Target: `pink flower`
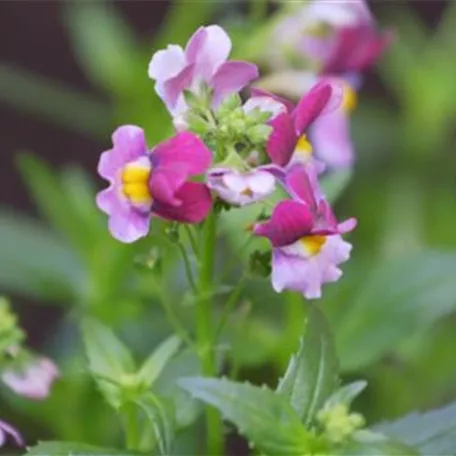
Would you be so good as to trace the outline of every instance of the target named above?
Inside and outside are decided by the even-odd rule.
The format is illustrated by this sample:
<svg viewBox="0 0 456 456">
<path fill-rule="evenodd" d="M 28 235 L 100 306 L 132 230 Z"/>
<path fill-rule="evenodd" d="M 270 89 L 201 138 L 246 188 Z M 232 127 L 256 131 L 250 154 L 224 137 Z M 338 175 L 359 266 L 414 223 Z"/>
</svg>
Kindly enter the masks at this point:
<svg viewBox="0 0 456 456">
<path fill-rule="evenodd" d="M 171 45 L 166 49 L 155 53 L 149 65 L 148 73 L 150 78 L 156 81 L 155 90 L 174 117 L 182 115 L 188 108 L 183 95 L 184 90 L 188 90 L 201 95 L 203 83 L 213 90 L 213 105 L 217 106 L 225 96 L 240 91 L 250 82 L 258 77 L 258 71 L 255 65 L 247 62 L 227 60 L 231 50 L 231 42 L 229 37 L 221 27 L 214 25 L 199 28 L 190 39 L 185 50 L 176 45 Z"/>
<path fill-rule="evenodd" d="M 235 205 L 242 206 L 250 204 L 265 198 L 271 194 L 275 189 L 275 177 L 270 173 L 260 168 L 246 173 L 241 173 L 234 170 L 226 169 L 212 169 L 208 176 L 208 186 L 217 193 L 220 198 L 229 203 Z"/>
<path fill-rule="evenodd" d="M 112 136 L 113 148 L 102 154 L 98 165 L 98 173 L 109 182 L 111 186 L 97 194 L 97 206 L 109 216 L 109 228 L 113 236 L 118 240 L 129 243 L 147 235 L 152 215 L 157 215 L 164 218 L 181 222 L 198 223 L 206 217 L 211 207 L 211 199 L 209 190 L 204 184 L 187 181 L 191 177 L 205 173 L 212 161 L 211 153 L 197 136 L 191 133 L 185 132 L 179 134 L 149 151 L 146 144 L 143 130 L 138 127 L 126 125 L 118 128 Z"/>
<path fill-rule="evenodd" d="M 23 441 L 21 436 L 17 430 L 13 427 L 7 423 L 1 420 L 0 421 L 0 448 L 5 444 L 7 439 L 8 435 L 12 437 L 15 442 L 18 446 L 24 446 L 24 441 Z"/>
<path fill-rule="evenodd" d="M 301 292 L 307 299 L 313 299 L 321 297 L 321 288 L 324 283 L 331 282 L 338 280 L 342 274 L 337 265 L 348 260 L 351 247 L 347 242 L 343 241 L 340 235 L 354 229 L 356 225 L 356 219 L 350 219 L 342 223 L 338 223 L 329 205 L 324 198 L 318 185 L 315 170 L 298 164 L 290 167 L 285 178 L 285 185 L 293 199 L 280 202 L 274 209 L 270 219 L 266 222 L 255 225 L 254 230 L 255 235 L 267 237 L 273 246 L 272 265 L 272 282 L 274 289 L 278 292 L 287 289 Z"/>
<path fill-rule="evenodd" d="M 51 388 L 54 382 L 60 375 L 59 370 L 55 364 L 49 358 L 38 358 L 29 363 L 22 371 L 12 370 L 7 370 L 2 373 L 2 381 L 12 390 L 17 394 L 26 398 L 36 400 L 42 400 L 49 396 Z"/>
</svg>

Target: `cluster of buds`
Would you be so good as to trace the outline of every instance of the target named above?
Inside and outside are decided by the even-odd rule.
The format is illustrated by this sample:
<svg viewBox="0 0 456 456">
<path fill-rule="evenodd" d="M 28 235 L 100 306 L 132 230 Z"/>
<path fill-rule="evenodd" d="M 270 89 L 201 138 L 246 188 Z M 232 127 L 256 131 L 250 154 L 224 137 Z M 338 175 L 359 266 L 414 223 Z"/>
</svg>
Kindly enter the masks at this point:
<svg viewBox="0 0 456 456">
<path fill-rule="evenodd" d="M 274 289 L 279 292 L 286 289 L 298 291 L 309 299 L 320 298 L 323 283 L 337 281 L 342 274 L 338 266 L 349 258 L 351 245 L 342 239 L 342 235 L 352 230 L 357 222 L 353 219 L 338 223 L 319 185 L 319 175 L 325 170 L 325 163 L 314 158 L 308 135 L 314 125 L 331 115 L 344 104 L 345 88 L 336 78 L 321 78 L 300 99 L 297 104 L 268 92 L 252 88 L 248 99 L 241 98 L 241 92 L 259 76 L 257 68 L 253 63 L 228 60 L 232 42 L 221 27 L 214 25 L 198 29 L 184 49 L 174 44 L 152 56 L 148 71 L 155 84 L 156 91 L 170 112 L 177 134 L 152 148 L 147 147 L 143 130 L 133 125 L 120 126 L 113 134 L 113 148 L 101 154 L 98 173 L 111 184 L 97 195 L 97 204 L 109 217 L 109 228 L 113 236 L 122 242 L 132 242 L 148 234 L 151 218 L 158 217 L 176 222 L 197 224 L 203 221 L 213 208 L 213 200 L 220 200 L 232 207 L 261 204 L 275 191 L 281 192 L 284 198 L 275 205 L 262 220 L 252 220 L 252 235 L 268 238 L 272 246 L 271 276 Z"/>
</svg>

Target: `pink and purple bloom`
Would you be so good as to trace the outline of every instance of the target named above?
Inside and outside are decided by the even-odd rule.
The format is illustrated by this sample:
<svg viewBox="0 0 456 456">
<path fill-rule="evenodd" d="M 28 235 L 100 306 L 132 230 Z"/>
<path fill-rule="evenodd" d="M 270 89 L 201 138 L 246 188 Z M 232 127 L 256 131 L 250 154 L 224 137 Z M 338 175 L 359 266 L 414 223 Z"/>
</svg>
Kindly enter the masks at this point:
<svg viewBox="0 0 456 456">
<path fill-rule="evenodd" d="M 43 357 L 34 359 L 21 369 L 8 369 L 3 372 L 1 377 L 3 382 L 13 391 L 19 395 L 34 400 L 42 400 L 48 397 L 52 386 L 55 380 L 59 378 L 60 374 L 59 370 L 52 360 Z"/>
<path fill-rule="evenodd" d="M 214 25 L 199 28 L 192 36 L 184 49 L 176 45 L 170 45 L 165 49 L 155 53 L 149 65 L 148 73 L 150 78 L 156 81 L 155 90 L 173 116 L 179 118 L 188 110 L 183 91 L 188 90 L 198 95 L 202 95 L 205 86 L 212 91 L 212 105 L 216 108 L 226 95 L 238 92 L 259 76 L 256 65 L 246 62 L 228 60 L 232 45 L 229 37 L 221 27 Z"/>
<path fill-rule="evenodd" d="M 8 436 L 10 436 L 18 446 L 24 446 L 24 442 L 19 432 L 13 427 L 4 421 L 0 419 L 0 448 L 5 445 L 5 444 L 7 440 Z"/>
<path fill-rule="evenodd" d="M 330 207 L 319 189 L 315 174 L 305 166 L 296 163 L 288 169 L 285 181 L 285 185 L 293 199 L 280 202 L 274 209 L 270 219 L 266 222 L 255 225 L 254 233 L 259 236 L 267 237 L 273 246 L 272 261 L 272 286 L 278 293 L 286 289 L 300 292 L 308 299 L 320 298 L 322 285 L 329 282 L 335 282 L 341 277 L 342 271 L 337 266 L 349 259 L 351 245 L 342 239 L 341 234 L 346 233 L 354 229 L 356 225 L 356 219 L 350 219 L 342 223 L 338 223 Z"/>
<path fill-rule="evenodd" d="M 205 184 L 189 181 L 191 177 L 205 174 L 212 161 L 212 153 L 197 136 L 188 132 L 183 132 L 151 149 L 147 148 L 143 130 L 135 126 L 128 125 L 117 128 L 112 137 L 114 147 L 101 155 L 98 167 L 99 174 L 111 184 L 97 195 L 97 206 L 109 216 L 109 228 L 112 235 L 118 240 L 129 243 L 147 235 L 152 216 L 159 216 L 166 219 L 189 223 L 199 223 L 206 217 L 211 208 L 212 202 L 209 190 Z"/>
</svg>

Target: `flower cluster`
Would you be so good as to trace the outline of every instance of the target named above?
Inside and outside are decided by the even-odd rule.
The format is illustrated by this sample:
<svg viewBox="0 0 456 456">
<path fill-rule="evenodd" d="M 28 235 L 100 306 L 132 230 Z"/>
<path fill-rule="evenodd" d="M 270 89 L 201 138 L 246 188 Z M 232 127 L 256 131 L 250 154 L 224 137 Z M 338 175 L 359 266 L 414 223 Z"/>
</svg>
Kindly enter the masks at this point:
<svg viewBox="0 0 456 456">
<path fill-rule="evenodd" d="M 155 82 L 156 91 L 167 107 L 176 129 L 175 136 L 152 148 L 147 147 L 143 130 L 135 126 L 121 126 L 113 134 L 113 148 L 101 154 L 98 171 L 111 185 L 97 196 L 98 207 L 109 215 L 109 227 L 113 236 L 122 242 L 132 242 L 146 235 L 152 218 L 157 217 L 177 222 L 196 224 L 204 220 L 211 210 L 214 197 L 233 207 L 262 203 L 276 190 L 284 195 L 282 200 L 271 210 L 266 219 L 252 221 L 252 235 L 268 238 L 272 246 L 272 285 L 277 292 L 287 289 L 299 291 L 309 299 L 320 297 L 322 284 L 335 281 L 342 275 L 338 265 L 348 260 L 351 246 L 340 236 L 356 227 L 356 220 L 338 223 L 319 185 L 318 178 L 325 165 L 314 158 L 308 136 L 313 127 L 334 113 L 344 102 L 344 86 L 335 78 L 323 78 L 306 91 L 297 104 L 259 89 L 251 89 L 246 100 L 241 97 L 241 91 L 259 76 L 256 66 L 247 62 L 228 60 L 232 44 L 225 31 L 217 25 L 198 29 L 184 49 L 174 45 L 156 53 L 149 64 L 149 75 Z"/>
<path fill-rule="evenodd" d="M 330 115 L 320 118 L 312 127 L 309 133 L 316 155 L 331 168 L 346 168 L 352 166 L 355 156 L 349 132 L 349 116 L 355 107 L 357 99 L 356 93 L 362 81 L 362 73 L 371 67 L 389 45 L 394 37 L 391 31 L 379 32 L 365 0 L 342 0 L 335 2 L 313 0 L 304 3 L 294 2 L 284 6 L 285 13 L 274 28 L 273 37 L 276 46 L 268 47 L 265 56 L 267 63 L 280 77 L 280 83 L 286 92 L 290 92 L 288 87 L 298 87 L 302 90 L 325 78 L 333 78 L 344 86 L 344 103 Z"/>
</svg>

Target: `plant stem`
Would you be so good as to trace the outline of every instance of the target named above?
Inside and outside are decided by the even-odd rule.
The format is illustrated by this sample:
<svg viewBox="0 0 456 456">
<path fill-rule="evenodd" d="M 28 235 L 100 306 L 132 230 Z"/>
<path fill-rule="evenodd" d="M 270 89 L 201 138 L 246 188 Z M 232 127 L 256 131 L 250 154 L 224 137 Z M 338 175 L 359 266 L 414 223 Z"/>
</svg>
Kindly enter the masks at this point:
<svg viewBox="0 0 456 456">
<path fill-rule="evenodd" d="M 287 305 L 285 306 L 286 316 L 286 331 L 288 343 L 284 344 L 287 348 L 287 352 L 295 350 L 297 347 L 298 342 L 303 333 L 304 324 L 306 313 L 305 303 L 303 297 L 298 293 L 287 293 Z"/>
<path fill-rule="evenodd" d="M 216 242 L 216 214 L 211 213 L 206 220 L 203 229 L 200 248 L 200 257 L 201 265 L 198 290 L 200 295 L 196 311 L 197 328 L 198 350 L 202 365 L 203 374 L 206 376 L 215 376 L 217 372 L 215 353 L 212 346 L 212 328 L 213 324 L 212 313 L 213 276 Z M 223 454 L 222 426 L 218 412 L 214 409 L 210 408 L 206 408 L 206 424 L 207 442 L 206 455 L 218 456 Z"/>
<path fill-rule="evenodd" d="M 190 260 L 184 245 L 180 242 L 178 242 L 178 246 L 182 256 L 184 263 L 187 279 L 194 293 L 195 292 L 197 291 L 191 268 Z"/>
<path fill-rule="evenodd" d="M 139 440 L 139 431 L 137 418 L 137 414 L 136 410 L 134 406 L 129 404 L 123 408 L 123 413 L 125 425 L 126 443 L 127 449 L 133 451 L 138 450 Z"/>
<path fill-rule="evenodd" d="M 190 244 L 194 254 L 196 257 L 198 254 L 198 249 L 196 240 L 194 234 L 192 230 L 193 228 L 186 224 L 183 225 L 189 239 Z"/>
</svg>

